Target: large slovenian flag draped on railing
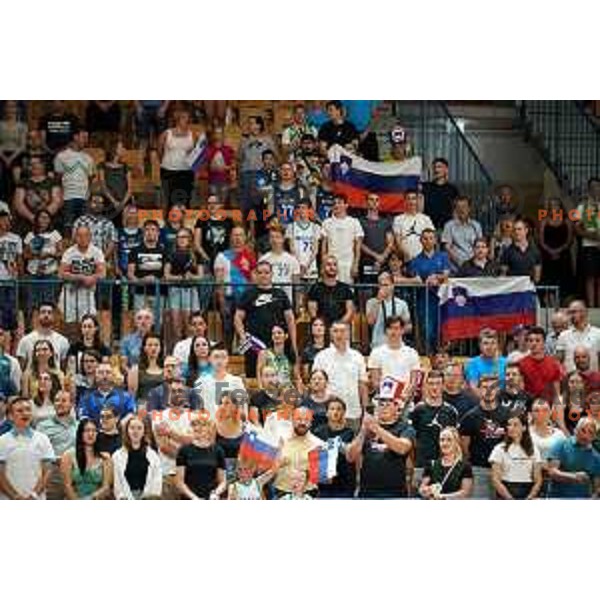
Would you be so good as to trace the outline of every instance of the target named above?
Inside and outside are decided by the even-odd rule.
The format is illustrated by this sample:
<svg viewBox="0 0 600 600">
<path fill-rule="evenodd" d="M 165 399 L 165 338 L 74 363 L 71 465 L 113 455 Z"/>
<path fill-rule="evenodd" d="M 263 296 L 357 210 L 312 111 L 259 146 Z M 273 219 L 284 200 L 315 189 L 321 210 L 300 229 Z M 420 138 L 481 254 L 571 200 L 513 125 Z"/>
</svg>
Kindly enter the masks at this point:
<svg viewBox="0 0 600 600">
<path fill-rule="evenodd" d="M 442 338 L 447 341 L 477 337 L 482 329 L 487 327 L 506 332 L 520 324 L 528 325 L 535 324 L 537 311 L 537 298 L 534 284 L 529 277 L 506 277 L 490 278 L 452 278 L 438 289 Z"/>
<path fill-rule="evenodd" d="M 380 211 L 390 213 L 398 213 L 404 211 L 404 198 L 406 190 L 417 189 L 422 171 L 422 162 L 421 157 L 414 157 L 400 162 L 372 162 L 357 156 L 337 144 L 329 148 L 328 155 L 332 168 L 331 175 L 334 193 L 343 193 L 348 197 L 350 206 L 357 208 L 366 208 L 366 196 L 369 192 L 378 194 L 380 201 Z"/>
</svg>

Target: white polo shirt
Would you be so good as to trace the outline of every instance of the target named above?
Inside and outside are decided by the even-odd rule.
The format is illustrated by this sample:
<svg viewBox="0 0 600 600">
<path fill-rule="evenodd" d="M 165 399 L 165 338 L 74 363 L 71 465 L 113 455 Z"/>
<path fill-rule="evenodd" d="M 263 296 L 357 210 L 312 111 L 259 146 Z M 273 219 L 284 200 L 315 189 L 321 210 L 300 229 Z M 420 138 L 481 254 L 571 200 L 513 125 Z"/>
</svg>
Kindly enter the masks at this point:
<svg viewBox="0 0 600 600">
<path fill-rule="evenodd" d="M 323 350 L 316 355 L 313 365 L 312 370 L 322 370 L 326 372 L 329 378 L 328 393 L 339 397 L 347 404 L 346 417 L 350 419 L 358 419 L 362 414 L 362 408 L 359 391 L 359 383 L 367 383 L 367 376 L 365 360 L 360 352 L 348 347 L 345 352 L 339 352 L 333 345 Z"/>
<path fill-rule="evenodd" d="M 401 381 L 406 382 L 410 381 L 410 374 L 412 370 L 420 369 L 420 361 L 418 353 L 412 348 L 403 343 L 398 349 L 393 349 L 386 343 L 373 349 L 368 360 L 368 369 L 380 369 L 382 378 L 389 376 Z"/>
<path fill-rule="evenodd" d="M 574 351 L 577 346 L 582 346 L 588 348 L 590 352 L 590 366 L 591 370 L 598 370 L 598 363 L 597 356 L 600 351 L 600 328 L 588 324 L 583 330 L 577 330 L 572 326 L 559 334 L 556 344 L 556 352 L 565 352 L 565 358 L 564 362 L 567 373 L 575 369 L 574 360 Z"/>
<path fill-rule="evenodd" d="M 44 433 L 28 428 L 21 433 L 14 429 L 0 437 L 0 461 L 4 466 L 7 479 L 18 492 L 23 495 L 28 495 L 32 493 L 42 471 L 42 463 L 56 461 L 55 454 L 49 439 Z M 9 499 L 6 495 L 0 492 L 0 499 Z M 46 497 L 40 496 L 40 500 Z"/>
</svg>

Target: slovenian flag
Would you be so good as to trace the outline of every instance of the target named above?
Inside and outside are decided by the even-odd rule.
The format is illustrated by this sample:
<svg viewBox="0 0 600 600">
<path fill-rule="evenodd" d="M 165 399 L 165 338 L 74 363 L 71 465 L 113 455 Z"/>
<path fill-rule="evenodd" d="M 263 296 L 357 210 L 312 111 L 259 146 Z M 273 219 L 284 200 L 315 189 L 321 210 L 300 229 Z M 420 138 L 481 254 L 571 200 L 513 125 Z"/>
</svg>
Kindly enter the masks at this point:
<svg viewBox="0 0 600 600">
<path fill-rule="evenodd" d="M 479 278 L 452 278 L 438 289 L 442 338 L 446 341 L 478 337 L 482 328 L 489 328 L 505 332 L 511 331 L 514 326 L 536 324 L 537 298 L 534 284 L 528 276 L 521 277 Z"/>
<path fill-rule="evenodd" d="M 196 174 L 205 162 L 207 157 L 208 141 L 205 133 L 201 133 L 198 138 L 197 142 L 187 156 L 187 160 L 191 170 Z"/>
<path fill-rule="evenodd" d="M 326 447 L 317 447 L 308 453 L 308 466 L 309 482 L 315 484 L 326 483 L 337 475 L 337 462 L 340 443 L 339 437 L 328 439 Z"/>
<path fill-rule="evenodd" d="M 262 436 L 259 431 L 252 429 L 244 433 L 240 446 L 239 455 L 239 459 L 245 459 L 256 463 L 260 470 L 265 470 L 271 467 L 277 456 L 278 452 L 278 448 L 271 443 L 271 441 Z"/>
<path fill-rule="evenodd" d="M 417 189 L 422 173 L 422 157 L 414 157 L 400 162 L 371 162 L 355 155 L 338 145 L 334 145 L 329 149 L 328 154 L 332 169 L 331 174 L 334 193 L 344 193 L 348 197 L 350 206 L 357 208 L 366 208 L 366 194 L 375 193 L 380 197 L 380 211 L 390 213 L 398 213 L 404 211 L 404 196 L 406 191 L 410 189 Z"/>
</svg>

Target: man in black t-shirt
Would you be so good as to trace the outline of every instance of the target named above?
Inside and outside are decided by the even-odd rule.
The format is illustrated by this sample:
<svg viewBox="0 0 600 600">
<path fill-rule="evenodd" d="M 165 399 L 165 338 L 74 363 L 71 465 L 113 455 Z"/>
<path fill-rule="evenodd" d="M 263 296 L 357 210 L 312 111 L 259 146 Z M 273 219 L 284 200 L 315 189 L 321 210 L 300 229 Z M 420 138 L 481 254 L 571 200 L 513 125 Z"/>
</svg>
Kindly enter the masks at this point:
<svg viewBox="0 0 600 600">
<path fill-rule="evenodd" d="M 326 109 L 330 120 L 323 124 L 319 130 L 318 136 L 324 153 L 331 146 L 337 144 L 344 147 L 350 144 L 354 144 L 357 148 L 359 139 L 359 134 L 354 124 L 345 119 L 343 105 L 340 101 L 335 100 L 327 102 Z"/>
<path fill-rule="evenodd" d="M 444 427 L 457 426 L 458 413 L 455 408 L 443 400 L 443 384 L 444 378 L 441 371 L 428 371 L 424 383 L 423 400 L 417 404 L 411 414 L 410 419 L 416 434 L 416 466 L 419 471 L 416 475 L 417 482 L 420 482 L 421 474 L 420 470 L 439 457 L 439 434 Z"/>
<path fill-rule="evenodd" d="M 430 217 L 437 230 L 441 230 L 446 222 L 452 219 L 453 207 L 453 202 L 459 195 L 459 190 L 448 181 L 449 171 L 448 161 L 444 158 L 438 157 L 433 160 L 432 165 L 433 176 L 432 180 L 423 184 L 423 191 L 425 203 L 423 212 Z"/>
<path fill-rule="evenodd" d="M 523 411 L 530 412 L 533 404 L 533 397 L 524 390 L 524 379 L 518 364 L 511 364 L 506 366 L 505 377 L 505 387 L 498 392 L 497 400 L 500 405 L 507 408 L 512 411 Z"/>
<path fill-rule="evenodd" d="M 215 259 L 218 254 L 228 249 L 230 245 L 229 237 L 233 228 L 233 222 L 231 218 L 227 217 L 220 199 L 215 195 L 210 195 L 207 200 L 207 205 L 208 211 L 200 211 L 199 216 L 194 227 L 194 246 L 197 253 L 207 265 L 212 270 Z"/>
<path fill-rule="evenodd" d="M 315 435 L 329 444 L 338 444 L 337 474 L 328 484 L 319 484 L 319 494 L 321 498 L 348 498 L 353 497 L 356 486 L 356 472 L 355 467 L 346 457 L 347 446 L 351 443 L 354 437 L 354 431 L 346 425 L 345 415 L 346 411 L 346 405 L 344 401 L 336 397 L 332 397 L 326 402 L 327 412 L 327 423 L 318 426 L 314 431 Z"/>
<path fill-rule="evenodd" d="M 480 398 L 480 404 L 467 413 L 462 420 L 459 427 L 465 458 L 473 465 L 474 483 L 473 498 L 482 499 L 489 499 L 493 497 L 493 491 L 491 481 L 491 468 L 488 459 L 494 447 L 504 439 L 510 412 L 508 408 L 499 404 L 497 399 L 499 387 L 497 377 L 493 375 L 481 376 L 478 391 Z"/>
<path fill-rule="evenodd" d="M 529 276 L 536 285 L 540 281 L 542 272 L 542 260 L 540 252 L 533 242 L 529 237 L 529 226 L 523 219 L 519 219 L 514 222 L 513 231 L 513 243 L 509 246 L 505 248 L 500 257 L 500 266 L 502 275 L 513 276 Z"/>
<path fill-rule="evenodd" d="M 308 309 L 311 319 L 321 316 L 325 319 L 327 326 L 339 320 L 351 324 L 354 314 L 353 292 L 350 286 L 337 280 L 338 262 L 335 256 L 329 255 L 324 258 L 323 267 L 323 279 L 312 286 L 308 294 Z"/>
<path fill-rule="evenodd" d="M 444 370 L 444 383 L 443 400 L 455 408 L 458 414 L 459 422 L 463 416 L 478 405 L 478 400 L 470 389 L 465 385 L 465 381 L 463 367 L 460 363 L 451 362 Z"/>
<path fill-rule="evenodd" d="M 413 447 L 415 436 L 415 432 L 411 425 L 400 419 L 397 401 L 387 398 L 377 398 L 377 417 L 365 413 L 360 431 L 348 449 L 347 456 L 349 461 L 355 462 L 361 457 L 359 497 L 376 499 L 397 498 L 407 497 L 408 489 L 406 478 L 406 466 L 407 458 Z"/>
<path fill-rule="evenodd" d="M 65 147 L 71 142 L 73 135 L 79 128 L 79 119 L 74 115 L 67 112 L 63 100 L 53 101 L 52 111 L 41 118 L 38 129 L 42 132 L 43 141 L 46 146 L 51 152 L 56 153 Z"/>
<path fill-rule="evenodd" d="M 265 261 L 259 261 L 255 269 L 256 286 L 249 289 L 242 296 L 237 306 L 234 317 L 234 326 L 239 339 L 243 341 L 249 333 L 263 342 L 267 347 L 271 346 L 272 329 L 275 324 L 284 327 L 288 332 L 293 353 L 297 356 L 296 324 L 294 314 L 288 296 L 281 287 L 274 288 L 272 282 L 272 265 Z M 246 356 L 246 368 L 248 377 L 254 377 L 256 372 L 256 354 L 249 352 Z"/>
<path fill-rule="evenodd" d="M 146 284 L 134 287 L 134 310 L 138 310 L 148 303 L 147 297 L 156 297 L 157 287 L 157 282 L 161 280 L 164 272 L 165 258 L 165 249 L 159 244 L 160 226 L 156 220 L 147 220 L 143 227 L 143 243 L 138 247 L 133 249 L 130 254 L 127 274 L 129 281 Z"/>
</svg>

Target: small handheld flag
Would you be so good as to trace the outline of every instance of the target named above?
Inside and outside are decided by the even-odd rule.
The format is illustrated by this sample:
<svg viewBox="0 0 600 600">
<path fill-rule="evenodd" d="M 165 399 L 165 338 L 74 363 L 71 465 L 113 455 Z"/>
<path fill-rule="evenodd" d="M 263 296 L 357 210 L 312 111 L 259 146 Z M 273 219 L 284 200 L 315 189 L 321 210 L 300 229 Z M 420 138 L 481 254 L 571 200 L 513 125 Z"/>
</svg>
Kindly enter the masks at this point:
<svg viewBox="0 0 600 600">
<path fill-rule="evenodd" d="M 264 470 L 268 469 L 273 465 L 278 453 L 278 448 L 274 446 L 268 441 L 260 436 L 258 431 L 251 430 L 244 433 L 240 447 L 239 458 L 255 462 L 260 470 Z"/>
<path fill-rule="evenodd" d="M 327 441 L 327 447 L 318 447 L 308 453 L 308 462 L 309 482 L 314 484 L 325 483 L 337 475 L 337 461 L 339 449 L 339 438 L 332 438 Z"/>
<path fill-rule="evenodd" d="M 187 160 L 191 170 L 195 173 L 197 173 L 204 163 L 207 157 L 208 143 L 206 135 L 203 132 L 199 137 L 194 147 L 187 155 Z"/>
<path fill-rule="evenodd" d="M 240 345 L 237 351 L 241 354 L 245 354 L 250 351 L 258 355 L 261 351 L 266 349 L 267 347 L 265 343 L 257 337 L 251 334 L 247 334 L 246 338 L 244 340 Z"/>
</svg>

